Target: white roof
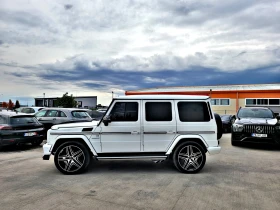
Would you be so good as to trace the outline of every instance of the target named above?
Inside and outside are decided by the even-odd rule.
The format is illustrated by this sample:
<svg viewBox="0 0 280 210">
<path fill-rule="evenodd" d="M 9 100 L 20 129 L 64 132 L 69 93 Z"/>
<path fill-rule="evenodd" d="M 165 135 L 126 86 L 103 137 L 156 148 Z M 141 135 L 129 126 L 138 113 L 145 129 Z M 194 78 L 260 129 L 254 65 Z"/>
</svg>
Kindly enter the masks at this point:
<svg viewBox="0 0 280 210">
<path fill-rule="evenodd" d="M 210 91 L 210 88 L 212 91 L 216 91 L 243 90 L 280 90 L 280 83 L 275 83 L 277 84 L 257 84 L 237 85 L 226 85 L 206 86 L 187 86 L 167 87 L 160 87 L 143 89 L 137 90 L 127 91 L 128 93 L 131 92 L 168 92 L 173 91 L 171 92 L 191 91 Z"/>
<path fill-rule="evenodd" d="M 197 99 L 201 100 L 205 100 L 209 98 L 209 96 L 193 95 L 130 95 L 128 96 L 123 96 L 115 97 L 115 99 L 123 99 L 127 100 L 132 99 L 143 99 L 162 100 L 166 99 L 168 100 L 172 99 L 175 100 L 184 99 L 188 100 L 192 99 L 196 100 Z"/>
</svg>

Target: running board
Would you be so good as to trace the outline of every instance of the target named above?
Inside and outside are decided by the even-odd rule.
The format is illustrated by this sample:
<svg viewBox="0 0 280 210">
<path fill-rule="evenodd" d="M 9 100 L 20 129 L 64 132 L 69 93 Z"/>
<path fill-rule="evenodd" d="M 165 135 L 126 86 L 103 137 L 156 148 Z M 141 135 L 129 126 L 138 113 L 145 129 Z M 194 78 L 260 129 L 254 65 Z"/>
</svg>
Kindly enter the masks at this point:
<svg viewBox="0 0 280 210">
<path fill-rule="evenodd" d="M 96 156 L 97 159 L 143 159 L 158 160 L 164 160 L 168 157 L 166 156 L 112 156 L 104 157 L 106 156 L 100 157 L 101 156 Z"/>
</svg>

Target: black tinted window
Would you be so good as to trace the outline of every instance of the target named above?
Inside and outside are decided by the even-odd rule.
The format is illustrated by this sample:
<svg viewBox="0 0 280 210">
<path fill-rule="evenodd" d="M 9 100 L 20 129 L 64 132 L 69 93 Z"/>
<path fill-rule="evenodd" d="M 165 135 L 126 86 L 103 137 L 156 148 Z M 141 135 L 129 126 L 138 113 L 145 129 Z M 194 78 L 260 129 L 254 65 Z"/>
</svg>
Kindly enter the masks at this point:
<svg viewBox="0 0 280 210">
<path fill-rule="evenodd" d="M 145 112 L 146 120 L 147 121 L 172 121 L 172 107 L 170 102 L 146 102 L 145 104 L 146 114 Z"/>
<path fill-rule="evenodd" d="M 12 117 L 11 119 L 10 117 L 10 122 L 12 125 L 23 124 L 28 124 L 37 123 L 37 121 L 35 117 Z"/>
<path fill-rule="evenodd" d="M 178 105 L 178 109 L 180 121 L 185 122 L 197 122 L 210 121 L 210 116 L 208 111 L 207 104 L 204 102 L 179 102 Z"/>
<path fill-rule="evenodd" d="M 137 121 L 138 119 L 138 103 L 136 102 L 116 102 L 112 110 L 110 115 L 111 121 Z"/>
</svg>

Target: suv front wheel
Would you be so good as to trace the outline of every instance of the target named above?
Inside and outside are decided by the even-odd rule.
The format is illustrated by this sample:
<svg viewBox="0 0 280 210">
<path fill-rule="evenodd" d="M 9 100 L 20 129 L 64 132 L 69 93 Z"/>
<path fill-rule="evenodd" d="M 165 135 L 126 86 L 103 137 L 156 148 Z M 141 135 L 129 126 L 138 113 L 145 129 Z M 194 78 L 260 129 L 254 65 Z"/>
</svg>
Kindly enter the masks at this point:
<svg viewBox="0 0 280 210">
<path fill-rule="evenodd" d="M 184 142 L 179 145 L 176 149 L 173 156 L 173 162 L 175 166 L 180 172 L 187 173 L 196 173 L 200 171 L 204 166 L 206 161 L 206 157 L 205 152 L 201 145 L 195 142 L 190 141 L 188 142 Z"/>
<path fill-rule="evenodd" d="M 85 145 L 79 142 L 74 142 L 70 141 L 63 144 L 58 147 L 55 154 L 54 161 L 56 166 L 59 171 L 65 174 L 77 174 L 82 172 L 86 170 L 87 169 L 90 162 L 90 155 L 89 151 Z"/>
</svg>

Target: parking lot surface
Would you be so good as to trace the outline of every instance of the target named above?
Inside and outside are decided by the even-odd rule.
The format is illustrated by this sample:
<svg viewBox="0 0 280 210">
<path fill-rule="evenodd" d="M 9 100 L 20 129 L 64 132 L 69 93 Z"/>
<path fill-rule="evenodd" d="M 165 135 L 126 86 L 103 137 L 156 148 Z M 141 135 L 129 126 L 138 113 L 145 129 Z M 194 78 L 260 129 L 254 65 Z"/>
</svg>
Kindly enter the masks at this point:
<svg viewBox="0 0 280 210">
<path fill-rule="evenodd" d="M 53 157 L 48 161 L 42 161 L 42 148 L 29 145 L 16 148 L 6 148 L 0 151 L 0 209 L 42 210 L 55 209 L 159 209 L 163 210 L 182 209 L 279 209 L 280 203 L 280 149 L 273 146 L 257 145 L 248 145 L 240 147 L 233 147 L 230 143 L 230 134 L 225 134 L 220 141 L 222 150 L 220 154 L 213 156 L 208 155 L 205 167 L 197 174 L 181 174 L 173 166 L 171 162 L 165 161 L 161 163 L 155 163 L 151 161 L 136 160 L 124 161 L 93 161 L 88 172 L 84 174 L 71 176 L 63 175 L 54 167 Z"/>
</svg>

